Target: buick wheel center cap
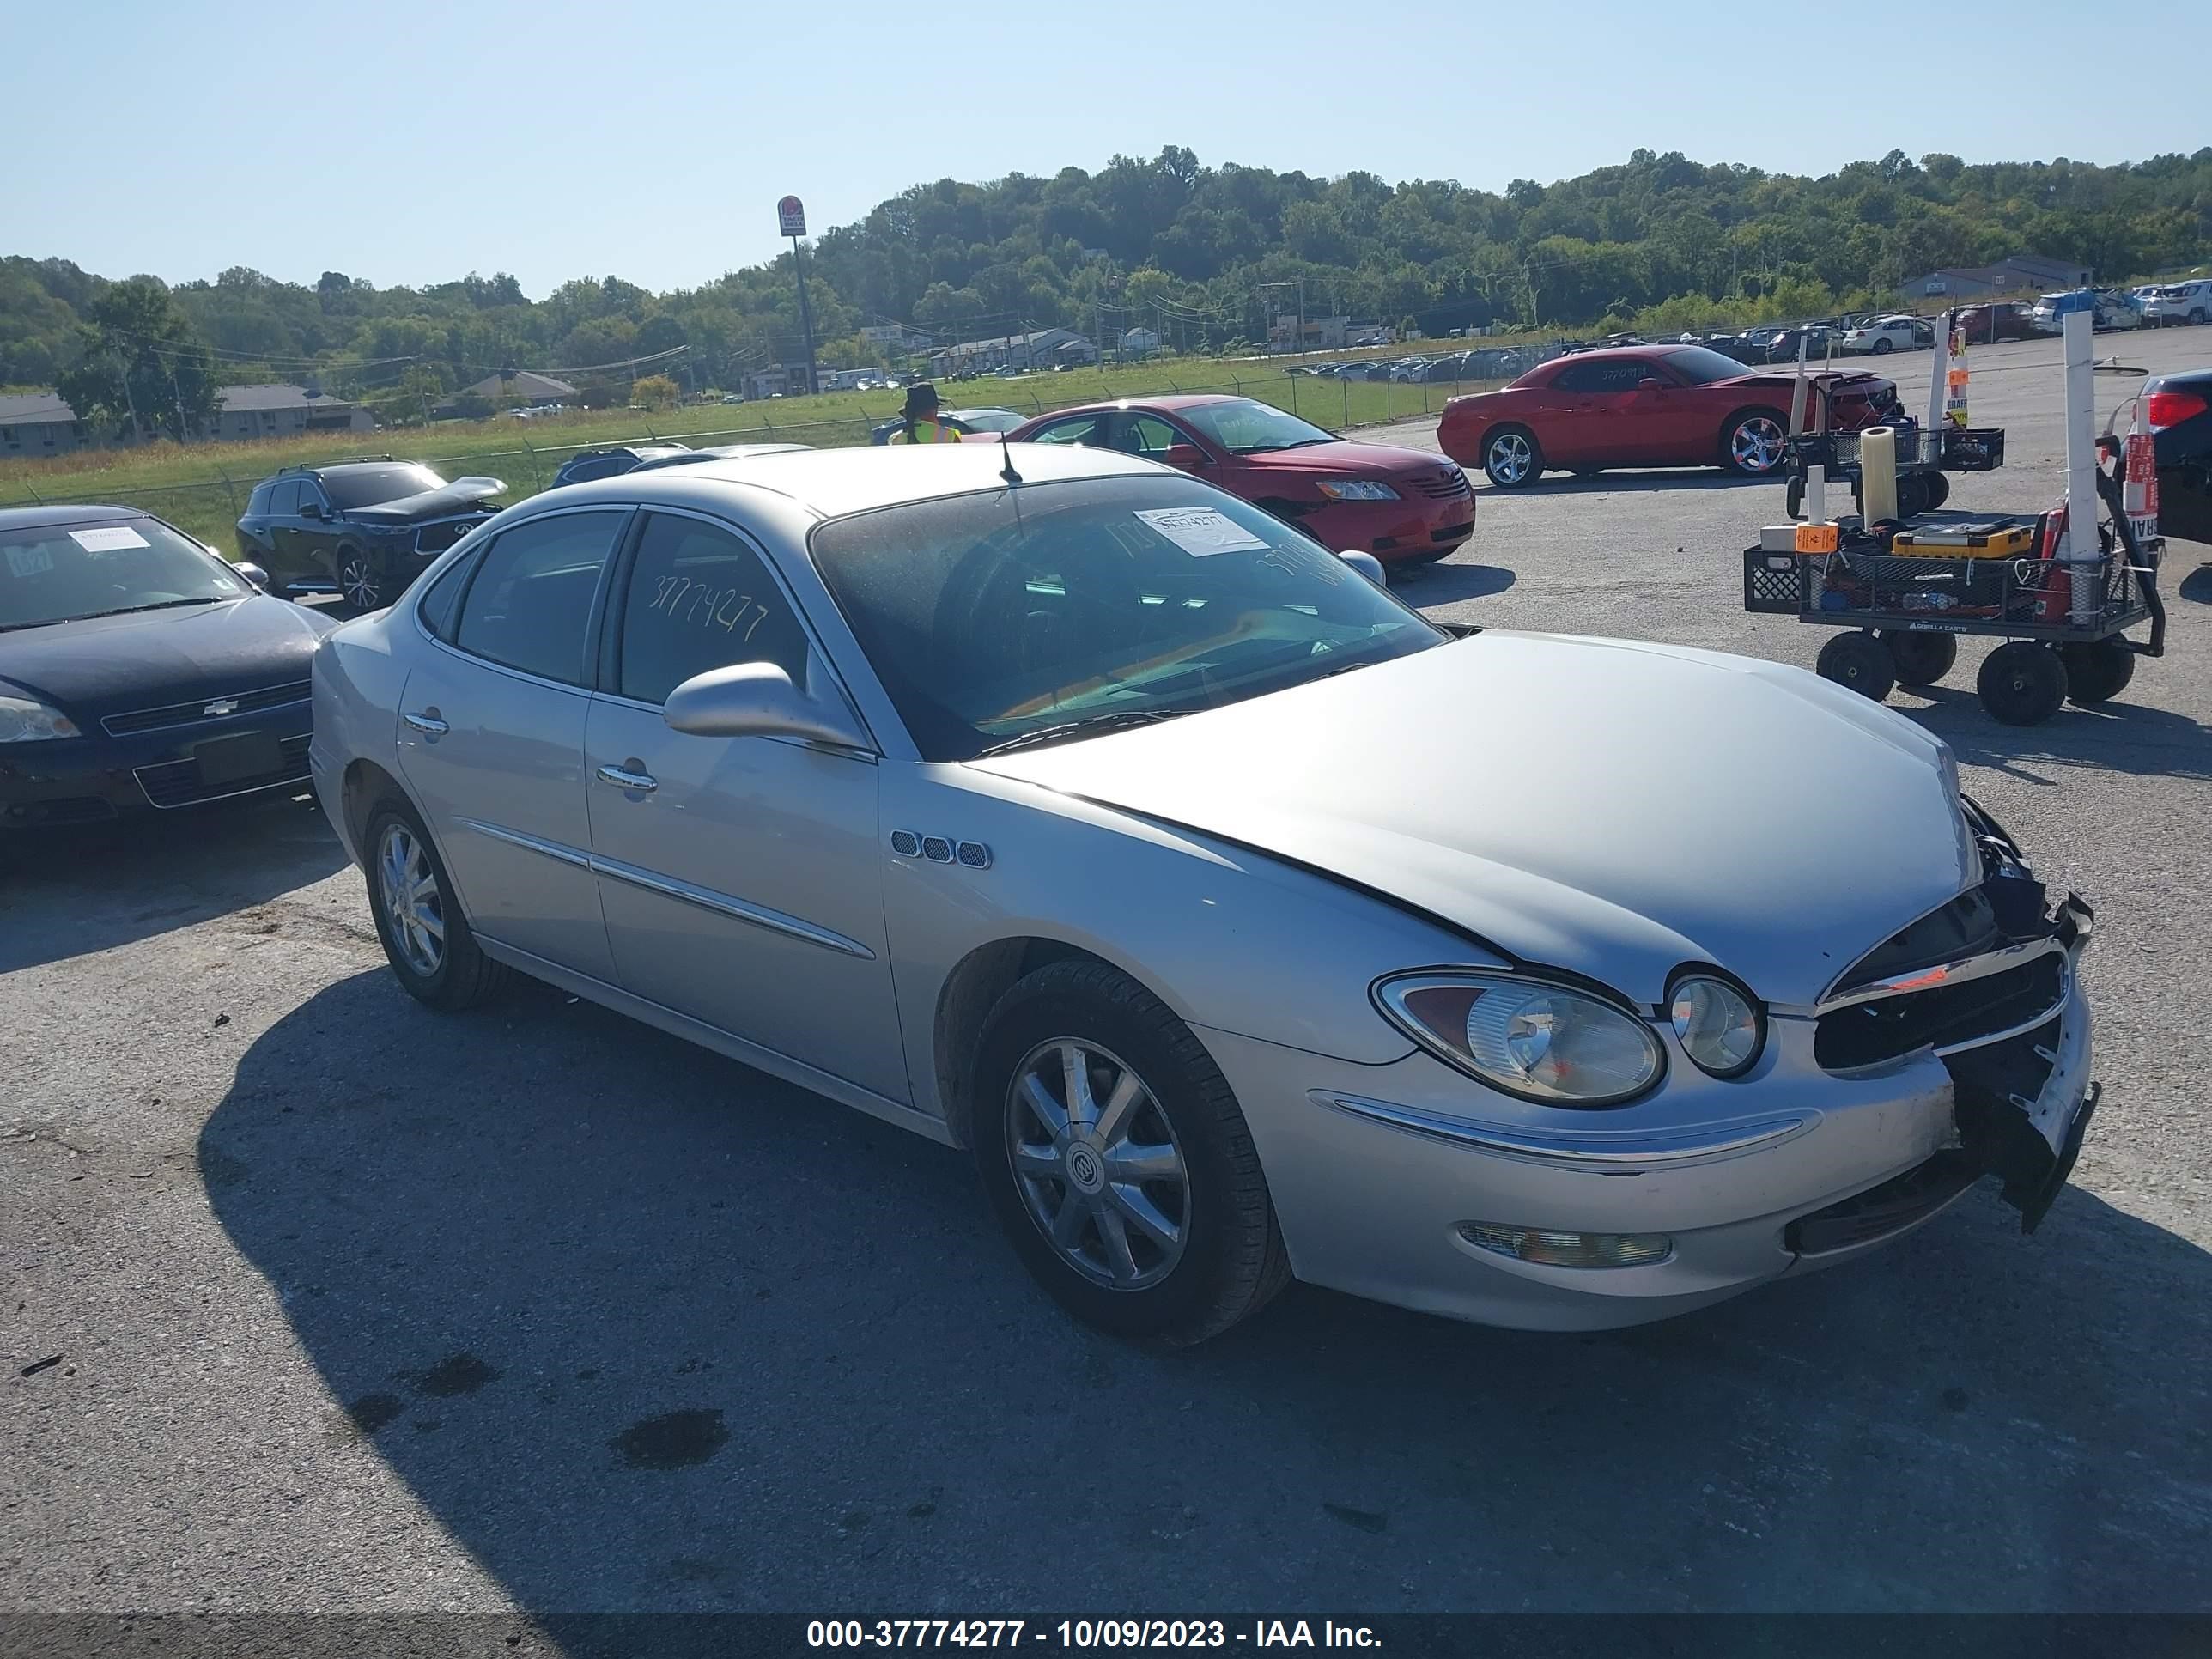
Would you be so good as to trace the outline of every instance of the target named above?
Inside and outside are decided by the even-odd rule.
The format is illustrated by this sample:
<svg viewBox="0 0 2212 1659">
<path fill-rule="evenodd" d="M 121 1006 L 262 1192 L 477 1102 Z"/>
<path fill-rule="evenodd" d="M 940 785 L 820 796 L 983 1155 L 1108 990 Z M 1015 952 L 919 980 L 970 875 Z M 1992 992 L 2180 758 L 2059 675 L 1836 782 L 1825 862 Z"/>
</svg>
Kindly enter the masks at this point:
<svg viewBox="0 0 2212 1659">
<path fill-rule="evenodd" d="M 1093 1148 L 1081 1141 L 1070 1144 L 1066 1154 L 1066 1166 L 1069 1180 L 1075 1188 L 1086 1194 L 1095 1194 L 1103 1187 L 1105 1172 L 1103 1160 Z"/>
</svg>

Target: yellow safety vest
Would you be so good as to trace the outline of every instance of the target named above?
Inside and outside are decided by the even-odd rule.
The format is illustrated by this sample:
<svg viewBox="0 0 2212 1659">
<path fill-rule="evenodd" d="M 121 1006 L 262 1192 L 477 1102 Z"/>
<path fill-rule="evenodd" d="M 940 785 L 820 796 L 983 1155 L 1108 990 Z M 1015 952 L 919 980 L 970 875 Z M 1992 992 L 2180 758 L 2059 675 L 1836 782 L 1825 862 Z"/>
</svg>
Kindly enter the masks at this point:
<svg viewBox="0 0 2212 1659">
<path fill-rule="evenodd" d="M 909 425 L 902 425 L 893 433 L 889 441 L 893 444 L 909 443 L 957 442 L 962 441 L 960 432 L 941 419 L 918 418 Z"/>
</svg>

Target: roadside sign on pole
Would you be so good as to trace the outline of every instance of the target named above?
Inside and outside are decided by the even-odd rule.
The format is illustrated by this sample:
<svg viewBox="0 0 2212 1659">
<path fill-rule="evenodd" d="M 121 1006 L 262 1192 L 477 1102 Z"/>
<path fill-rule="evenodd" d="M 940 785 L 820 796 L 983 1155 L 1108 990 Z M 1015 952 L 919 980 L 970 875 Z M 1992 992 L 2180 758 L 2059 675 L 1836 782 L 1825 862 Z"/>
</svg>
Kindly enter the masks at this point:
<svg viewBox="0 0 2212 1659">
<path fill-rule="evenodd" d="M 788 237 L 803 237 L 806 233 L 803 203 L 796 195 L 788 195 L 780 199 L 777 205 L 780 234 Z"/>
</svg>

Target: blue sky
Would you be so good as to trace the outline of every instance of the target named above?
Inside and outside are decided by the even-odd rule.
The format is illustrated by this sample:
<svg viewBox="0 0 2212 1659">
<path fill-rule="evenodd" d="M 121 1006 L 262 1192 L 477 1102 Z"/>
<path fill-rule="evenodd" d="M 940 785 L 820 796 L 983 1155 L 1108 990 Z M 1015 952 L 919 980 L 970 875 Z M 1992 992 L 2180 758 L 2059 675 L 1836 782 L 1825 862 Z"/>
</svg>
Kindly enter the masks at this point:
<svg viewBox="0 0 2212 1659">
<path fill-rule="evenodd" d="M 2200 77 L 2212 54 L 2212 12 L 2197 4 L 2094 17 L 2076 1 L 2016 0 L 1982 20 L 1914 27 L 1912 8 L 1769 7 L 1759 15 L 1609 0 L 1534 9 L 1472 0 L 1269 0 L 1257 6 L 1121 0 L 1106 10 L 1044 4 L 663 0 L 651 6 L 377 0 L 372 4 L 0 0 L 0 252 L 63 256 L 107 276 L 209 276 L 237 263 L 307 283 L 331 268 L 386 286 L 511 270 L 535 298 L 570 276 L 617 274 L 654 289 L 696 284 L 775 251 L 775 199 L 799 193 L 817 232 L 919 180 L 1051 172 L 1185 143 L 1205 162 L 1443 179 L 1495 189 L 1518 175 L 1547 181 L 1625 159 L 1635 147 L 1819 173 L 1896 148 L 1985 161 L 2059 157 L 2112 162 L 2206 143 Z"/>
</svg>

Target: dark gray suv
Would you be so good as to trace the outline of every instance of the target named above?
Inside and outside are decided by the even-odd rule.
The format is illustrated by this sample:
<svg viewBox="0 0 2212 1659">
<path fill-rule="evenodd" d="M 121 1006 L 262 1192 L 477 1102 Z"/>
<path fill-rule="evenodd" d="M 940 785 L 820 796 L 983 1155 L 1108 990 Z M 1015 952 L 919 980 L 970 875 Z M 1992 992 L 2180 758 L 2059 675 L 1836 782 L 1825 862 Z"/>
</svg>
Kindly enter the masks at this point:
<svg viewBox="0 0 2212 1659">
<path fill-rule="evenodd" d="M 239 555 L 269 571 L 272 592 L 287 598 L 307 592 L 337 592 L 360 610 L 376 610 L 392 602 L 434 558 L 500 508 L 493 501 L 507 487 L 496 478 L 471 477 L 450 483 L 426 465 L 386 459 L 286 469 L 258 485 L 235 528 Z"/>
</svg>

